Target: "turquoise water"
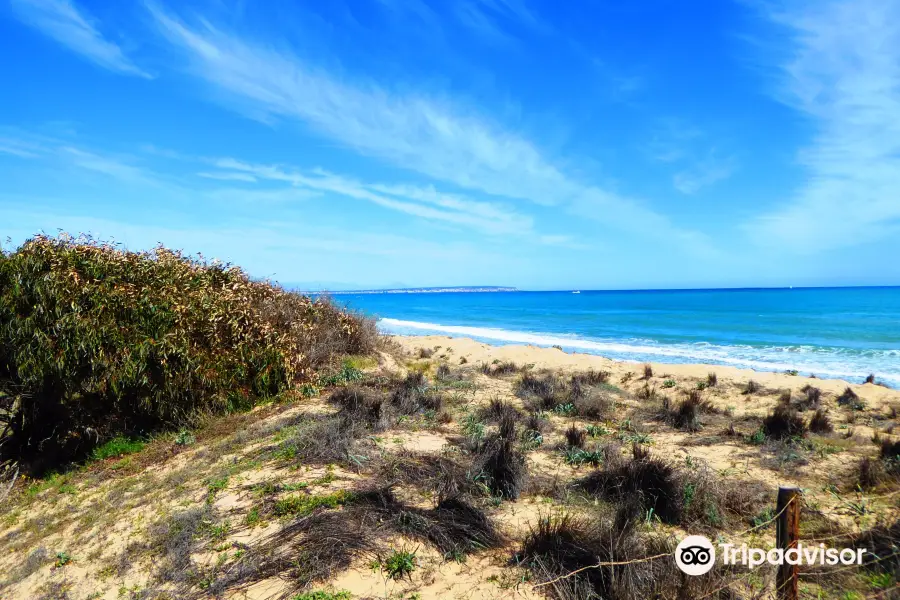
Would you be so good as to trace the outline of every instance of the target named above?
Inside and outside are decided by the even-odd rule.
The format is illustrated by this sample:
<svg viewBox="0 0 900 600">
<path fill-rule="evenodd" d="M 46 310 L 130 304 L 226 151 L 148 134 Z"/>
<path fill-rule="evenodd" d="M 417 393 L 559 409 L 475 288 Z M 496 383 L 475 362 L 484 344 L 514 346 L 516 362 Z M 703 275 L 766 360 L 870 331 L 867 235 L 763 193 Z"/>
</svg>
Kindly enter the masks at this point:
<svg viewBox="0 0 900 600">
<path fill-rule="evenodd" d="M 591 353 L 622 360 L 673 363 L 709 363 L 773 371 L 796 369 L 803 375 L 861 380 L 871 372 L 893 387 L 900 387 L 900 287 L 884 288 L 832 288 L 659 291 L 527 292 L 339 295 L 336 300 L 379 318 L 379 328 L 390 334 L 438 334 L 469 337 L 493 344 L 525 343 L 543 346 L 560 345 L 566 350 Z"/>
</svg>

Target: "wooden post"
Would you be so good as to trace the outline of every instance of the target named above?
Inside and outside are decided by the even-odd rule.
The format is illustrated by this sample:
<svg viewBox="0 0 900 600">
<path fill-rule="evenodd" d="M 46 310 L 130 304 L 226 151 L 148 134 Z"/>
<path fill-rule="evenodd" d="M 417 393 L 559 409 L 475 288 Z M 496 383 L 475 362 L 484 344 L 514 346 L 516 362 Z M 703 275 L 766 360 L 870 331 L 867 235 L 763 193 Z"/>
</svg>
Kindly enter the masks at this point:
<svg viewBox="0 0 900 600">
<path fill-rule="evenodd" d="M 799 488 L 791 486 L 781 486 L 778 491 L 776 515 L 778 514 L 776 540 L 777 547 L 786 553 L 788 549 L 797 547 L 799 539 L 799 529 L 801 506 L 801 493 Z M 776 597 L 780 600 L 798 600 L 799 596 L 798 582 L 799 578 L 799 565 L 790 565 L 784 560 L 783 564 L 778 567 L 776 578 Z"/>
</svg>

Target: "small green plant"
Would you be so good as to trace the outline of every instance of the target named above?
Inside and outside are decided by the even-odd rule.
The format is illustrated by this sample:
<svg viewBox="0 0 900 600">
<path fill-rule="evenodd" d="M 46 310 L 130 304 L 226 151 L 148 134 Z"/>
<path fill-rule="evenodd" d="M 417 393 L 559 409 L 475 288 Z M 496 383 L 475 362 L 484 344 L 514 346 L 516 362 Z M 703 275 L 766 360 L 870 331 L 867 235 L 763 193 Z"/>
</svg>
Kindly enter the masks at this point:
<svg viewBox="0 0 900 600">
<path fill-rule="evenodd" d="M 604 457 L 602 450 L 589 450 L 572 447 L 568 447 L 564 454 L 564 460 L 567 464 L 578 467 L 587 464 L 597 467 L 603 463 Z"/>
<path fill-rule="evenodd" d="M 524 450 L 532 450 L 541 446 L 544 440 L 541 432 L 529 429 L 522 432 L 522 445 Z"/>
<path fill-rule="evenodd" d="M 596 438 L 608 435 L 612 432 L 603 425 L 590 424 L 586 426 L 587 434 L 591 437 Z"/>
<path fill-rule="evenodd" d="M 196 440 L 195 436 L 191 432 L 187 430 L 182 430 L 175 436 L 175 444 L 179 446 L 186 446 L 194 444 Z"/>
<path fill-rule="evenodd" d="M 404 577 L 411 579 L 411 575 L 416 568 L 417 564 L 416 551 L 398 550 L 393 550 L 391 554 L 384 560 L 376 563 L 377 567 L 390 579 L 400 579 Z"/>
<path fill-rule="evenodd" d="M 475 440 L 479 440 L 483 438 L 485 433 L 485 426 L 483 422 L 476 413 L 468 413 L 461 422 L 463 433 L 467 436 Z"/>
<path fill-rule="evenodd" d="M 120 436 L 117 436 L 94 449 L 91 457 L 95 460 L 104 460 L 110 458 L 116 458 L 139 452 L 145 447 L 146 442 L 139 439 L 132 439 Z"/>
<path fill-rule="evenodd" d="M 787 369 L 789 370 L 785 370 L 785 374 L 786 374 L 790 376 L 797 376 L 799 373 L 799 371 L 795 369 Z"/>
<path fill-rule="evenodd" d="M 207 501 L 211 503 L 219 492 L 225 490 L 229 482 L 229 477 L 226 475 L 221 477 L 208 480 L 207 491 Z"/>
<path fill-rule="evenodd" d="M 289 516 L 305 516 L 310 514 L 319 508 L 335 508 L 351 501 L 355 497 L 352 493 L 346 490 L 342 490 L 327 495 L 289 496 L 276 501 L 274 509 L 275 514 L 282 517 Z"/>
<path fill-rule="evenodd" d="M 560 404 L 554 407 L 553 411 L 557 414 L 561 416 L 572 416 L 577 413 L 577 409 L 574 404 L 570 403 L 566 403 L 564 404 Z"/>
<path fill-rule="evenodd" d="M 673 379 L 666 379 L 662 384 L 663 389 L 664 388 L 672 388 L 676 386 L 676 381 Z"/>
<path fill-rule="evenodd" d="M 360 381 L 364 378 L 363 372 L 353 366 L 346 360 L 339 371 L 333 374 L 320 377 L 319 384 L 324 387 L 333 386 L 341 386 Z"/>
<path fill-rule="evenodd" d="M 320 388 L 316 385 L 309 383 L 307 383 L 300 386 L 299 390 L 301 395 L 305 398 L 312 398 L 318 396 L 321 392 Z"/>
<path fill-rule="evenodd" d="M 894 582 L 893 574 L 889 572 L 883 572 L 881 573 L 873 573 L 868 576 L 867 581 L 869 587 L 873 589 L 887 589 L 893 586 Z"/>
<path fill-rule="evenodd" d="M 648 434 L 634 431 L 618 431 L 617 438 L 624 443 L 650 445 L 653 443 L 652 437 Z"/>
<path fill-rule="evenodd" d="M 696 493 L 696 483 L 689 482 L 684 485 L 683 492 L 683 498 L 685 507 L 689 506 L 693 501 L 694 497 Z"/>
<path fill-rule="evenodd" d="M 245 518 L 245 523 L 250 529 L 260 524 L 261 519 L 259 511 L 257 508 L 252 508 L 247 514 Z"/>
<path fill-rule="evenodd" d="M 707 389 L 708 385 L 708 383 L 704 381 L 699 381 L 696 385 L 696 389 L 701 391 Z"/>
<path fill-rule="evenodd" d="M 771 524 L 775 516 L 775 511 L 772 507 L 768 507 L 763 510 L 751 518 L 751 525 L 755 528 L 761 527 L 765 524 Z"/>
<path fill-rule="evenodd" d="M 333 592 L 328 592 L 319 590 L 303 593 L 293 596 L 290 600 L 351 600 L 353 595 L 348 591 L 344 590 Z"/>
<path fill-rule="evenodd" d="M 747 442 L 753 445 L 760 445 L 764 443 L 766 439 L 765 433 L 761 428 L 758 429 L 747 438 Z"/>
<path fill-rule="evenodd" d="M 56 553 L 56 560 L 54 565 L 56 568 L 60 568 L 70 564 L 73 560 L 72 556 L 68 552 L 64 551 L 61 551 Z"/>
</svg>

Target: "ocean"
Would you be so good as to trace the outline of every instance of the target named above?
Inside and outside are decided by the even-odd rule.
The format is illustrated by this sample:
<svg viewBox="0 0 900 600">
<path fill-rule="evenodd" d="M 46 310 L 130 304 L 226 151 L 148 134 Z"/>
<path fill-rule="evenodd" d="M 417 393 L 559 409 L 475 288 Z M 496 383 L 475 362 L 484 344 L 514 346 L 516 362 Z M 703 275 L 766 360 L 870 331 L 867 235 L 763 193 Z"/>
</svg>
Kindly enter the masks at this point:
<svg viewBox="0 0 900 600">
<path fill-rule="evenodd" d="M 338 302 L 378 318 L 378 326 L 384 333 L 414 335 L 437 334 L 472 338 L 492 344 L 560 345 L 564 350 L 595 354 L 618 360 L 667 363 L 703 363 L 773 371 L 797 370 L 804 375 L 862 381 L 870 372 L 892 387 L 900 387 L 900 287 L 874 288 L 831 288 L 633 291 L 431 293 L 400 294 L 342 294 L 335 297 Z"/>
</svg>

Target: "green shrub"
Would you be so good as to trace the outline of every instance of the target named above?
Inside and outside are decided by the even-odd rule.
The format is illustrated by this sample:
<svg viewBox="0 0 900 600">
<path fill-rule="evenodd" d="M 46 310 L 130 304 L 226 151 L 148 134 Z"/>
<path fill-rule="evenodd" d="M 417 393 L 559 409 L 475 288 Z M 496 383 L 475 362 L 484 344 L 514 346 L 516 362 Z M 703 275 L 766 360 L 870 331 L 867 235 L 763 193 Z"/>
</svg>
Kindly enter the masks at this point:
<svg viewBox="0 0 900 600">
<path fill-rule="evenodd" d="M 82 456 L 111 438 L 188 425 L 200 414 L 251 408 L 259 399 L 276 395 L 294 384 L 314 382 L 317 369 L 342 354 L 365 354 L 372 350 L 377 338 L 372 321 L 344 312 L 325 299 L 311 299 L 265 282 L 253 281 L 237 267 L 188 256 L 160 247 L 148 252 L 131 252 L 87 238 L 35 236 L 12 253 L 0 253 L 0 460 L 19 460 L 34 471 Z"/>
<path fill-rule="evenodd" d="M 144 448 L 146 444 L 143 440 L 135 439 L 130 439 L 122 436 L 118 436 L 110 440 L 95 448 L 92 453 L 93 460 L 102 460 L 114 457 L 119 457 L 138 452 Z"/>
<path fill-rule="evenodd" d="M 305 516 L 310 514 L 320 508 L 335 508 L 344 504 L 352 500 L 354 496 L 351 492 L 345 491 L 339 491 L 331 494 L 319 496 L 312 495 L 306 496 L 288 496 L 276 501 L 274 509 L 277 516 Z"/>
<path fill-rule="evenodd" d="M 350 592 L 345 590 L 334 592 L 329 592 L 318 590 L 315 591 L 303 593 L 293 596 L 291 600 L 351 600 L 352 596 Z"/>
<path fill-rule="evenodd" d="M 378 568 L 388 577 L 392 579 L 400 579 L 404 577 L 411 578 L 411 574 L 416 568 L 417 560 L 415 551 L 411 552 L 406 550 L 394 550 L 386 559 L 372 565 Z"/>
</svg>

